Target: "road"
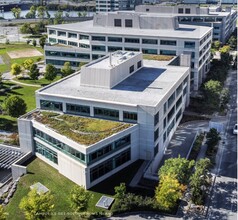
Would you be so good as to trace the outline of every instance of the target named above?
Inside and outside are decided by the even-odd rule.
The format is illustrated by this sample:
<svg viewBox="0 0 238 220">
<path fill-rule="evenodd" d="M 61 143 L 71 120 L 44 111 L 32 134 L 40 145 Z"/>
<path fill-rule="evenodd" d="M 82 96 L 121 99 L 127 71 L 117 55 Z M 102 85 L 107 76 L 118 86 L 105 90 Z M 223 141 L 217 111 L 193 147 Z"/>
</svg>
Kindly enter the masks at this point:
<svg viewBox="0 0 238 220">
<path fill-rule="evenodd" d="M 212 195 L 210 200 L 210 204 L 207 215 L 207 219 L 216 219 L 237 220 L 237 135 L 232 134 L 233 127 L 237 122 L 237 75 L 236 71 L 232 71 L 228 79 L 229 83 L 229 87 L 231 96 L 229 113 L 228 115 L 228 119 L 224 142 L 219 149 L 218 154 L 218 158 L 216 169 L 214 170 L 216 177 L 213 190 L 212 191 Z"/>
</svg>

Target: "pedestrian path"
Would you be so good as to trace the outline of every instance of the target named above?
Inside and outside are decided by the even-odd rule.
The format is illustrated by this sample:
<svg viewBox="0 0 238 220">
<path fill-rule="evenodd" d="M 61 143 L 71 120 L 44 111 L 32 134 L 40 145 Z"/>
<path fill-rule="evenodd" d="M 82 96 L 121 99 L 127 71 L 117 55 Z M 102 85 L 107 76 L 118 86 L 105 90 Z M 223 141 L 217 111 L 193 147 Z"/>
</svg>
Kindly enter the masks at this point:
<svg viewBox="0 0 238 220">
<path fill-rule="evenodd" d="M 33 84 L 21 83 L 23 82 L 16 81 L 12 79 L 9 80 L 9 81 L 14 83 L 17 84 L 31 87 L 39 87 L 40 89 L 41 85 Z"/>
</svg>

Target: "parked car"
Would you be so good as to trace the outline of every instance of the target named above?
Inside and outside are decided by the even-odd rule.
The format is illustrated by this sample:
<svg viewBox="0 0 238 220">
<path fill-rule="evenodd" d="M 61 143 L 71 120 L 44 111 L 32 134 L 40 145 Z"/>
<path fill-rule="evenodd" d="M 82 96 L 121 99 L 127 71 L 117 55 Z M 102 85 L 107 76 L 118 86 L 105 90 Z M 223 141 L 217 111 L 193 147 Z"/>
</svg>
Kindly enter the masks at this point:
<svg viewBox="0 0 238 220">
<path fill-rule="evenodd" d="M 235 124 L 233 128 L 233 134 L 237 134 L 238 132 L 238 124 Z"/>
</svg>

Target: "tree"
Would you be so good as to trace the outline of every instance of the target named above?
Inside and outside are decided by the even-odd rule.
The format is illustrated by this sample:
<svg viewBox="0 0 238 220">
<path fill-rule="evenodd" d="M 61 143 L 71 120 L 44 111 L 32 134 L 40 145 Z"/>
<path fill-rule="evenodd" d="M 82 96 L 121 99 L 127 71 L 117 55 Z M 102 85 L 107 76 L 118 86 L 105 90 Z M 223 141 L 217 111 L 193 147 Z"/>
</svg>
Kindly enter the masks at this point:
<svg viewBox="0 0 238 220">
<path fill-rule="evenodd" d="M 27 18 L 32 18 L 30 19 L 35 18 L 36 18 L 36 9 L 37 11 L 36 5 L 35 7 L 34 5 L 30 7 L 30 11 L 24 16 Z"/>
<path fill-rule="evenodd" d="M 212 80 L 210 80 L 204 84 L 204 90 L 203 88 L 204 96 L 205 100 L 208 106 L 209 107 L 213 109 L 217 109 L 219 108 L 220 98 L 220 94 L 222 90 L 222 86 L 220 82 L 218 81 Z"/>
<path fill-rule="evenodd" d="M 185 191 L 186 187 L 182 184 L 179 183 L 179 182 L 174 175 L 170 174 L 163 176 L 160 178 L 160 182 L 158 187 L 157 187 L 155 192 L 155 196 L 158 206 L 161 210 L 169 211 L 175 207 L 178 200 L 179 199 L 182 197 L 182 193 Z"/>
<path fill-rule="evenodd" d="M 54 24 L 62 24 L 63 20 L 63 12 L 61 11 L 57 11 L 54 15 Z"/>
<path fill-rule="evenodd" d="M 37 64 L 32 64 L 29 71 L 29 75 L 32 80 L 37 80 L 39 76 L 39 69 L 37 68 Z"/>
<path fill-rule="evenodd" d="M 11 65 L 11 73 L 16 76 L 20 74 L 22 70 L 20 65 L 16 63 L 15 63 Z"/>
<path fill-rule="evenodd" d="M 220 50 L 219 49 L 221 45 L 221 42 L 219 41 L 215 41 L 214 43 L 214 47 L 216 50 Z"/>
<path fill-rule="evenodd" d="M 43 36 L 39 39 L 39 43 L 43 50 L 46 40 L 46 36 L 45 35 Z"/>
<path fill-rule="evenodd" d="M 27 196 L 23 197 L 19 205 L 19 207 L 24 213 L 27 220 L 39 220 L 48 218 L 52 215 L 50 214 L 54 207 L 53 201 L 53 197 L 49 192 L 44 194 L 43 193 L 39 194 L 38 195 L 37 191 L 34 189 L 30 191 Z"/>
<path fill-rule="evenodd" d="M 115 187 L 114 189 L 115 191 L 115 198 L 121 200 L 119 199 L 123 199 L 125 197 L 126 193 L 126 187 L 125 183 L 120 183 L 120 185 Z"/>
<path fill-rule="evenodd" d="M 81 17 L 83 15 L 81 14 L 83 13 L 79 12 L 77 13 L 78 17 Z"/>
<path fill-rule="evenodd" d="M 18 117 L 26 113 L 27 107 L 27 106 L 24 100 L 20 97 L 16 95 L 12 95 L 8 97 L 3 101 L 2 107 L 4 111 L 6 111 L 7 114 L 13 117 Z"/>
<path fill-rule="evenodd" d="M 220 105 L 222 111 L 229 102 L 230 98 L 230 94 L 229 89 L 226 88 L 222 90 L 220 100 Z"/>
<path fill-rule="evenodd" d="M 86 17 L 87 16 L 87 12 L 85 11 L 83 11 L 82 14 L 83 17 Z"/>
<path fill-rule="evenodd" d="M 195 164 L 193 160 L 191 161 L 188 160 L 179 156 L 178 158 L 171 158 L 165 161 L 164 165 L 160 168 L 159 173 L 159 177 L 161 178 L 164 176 L 172 174 L 179 182 L 181 184 L 187 184 L 188 182 L 188 180 L 191 174 L 192 169 L 194 165 Z"/>
<path fill-rule="evenodd" d="M 237 46 L 237 37 L 236 37 L 232 35 L 228 41 L 229 47 L 230 45 L 231 50 L 236 50 Z"/>
<path fill-rule="evenodd" d="M 73 73 L 75 71 L 71 68 L 70 63 L 71 62 L 65 62 L 63 67 L 61 69 L 62 76 L 65 77 Z"/>
<path fill-rule="evenodd" d="M 45 79 L 49 80 L 50 81 L 54 80 L 56 78 L 57 74 L 57 69 L 51 64 L 47 64 L 46 67 L 46 71 L 44 75 Z"/>
<path fill-rule="evenodd" d="M 191 198 L 194 203 L 198 205 L 202 205 L 204 202 L 205 197 L 205 193 L 206 187 L 210 184 L 210 180 L 208 174 L 208 168 L 209 168 L 211 164 L 209 159 L 207 158 L 205 159 L 201 159 L 196 163 L 195 167 L 195 171 L 193 175 L 191 176 L 190 180 L 190 184 Z"/>
<path fill-rule="evenodd" d="M 35 47 L 37 44 L 36 40 L 34 39 L 32 42 L 33 46 Z"/>
<path fill-rule="evenodd" d="M 25 70 L 30 70 L 30 69 L 34 62 L 32 59 L 27 59 L 22 63 L 24 64 L 22 64 Z"/>
<path fill-rule="evenodd" d="M 76 186 L 71 190 L 70 195 L 71 206 L 76 212 L 81 211 L 83 211 L 87 209 L 89 201 L 91 197 L 91 193 L 86 190 L 81 186 Z"/>
<path fill-rule="evenodd" d="M 42 6 L 38 6 L 37 9 L 37 16 L 41 19 L 43 19 L 45 16 L 46 11 L 46 7 Z"/>
<path fill-rule="evenodd" d="M 212 147 L 218 144 L 219 140 L 221 139 L 219 135 L 219 133 L 215 128 L 211 128 L 207 134 L 206 137 L 207 140 L 206 143 L 208 146 L 208 147 Z"/>
<path fill-rule="evenodd" d="M 11 9 L 11 13 L 12 12 L 14 17 L 17 19 L 19 19 L 20 18 L 21 10 L 20 8 L 15 7 Z"/>
<path fill-rule="evenodd" d="M 31 27 L 31 24 L 27 23 L 25 23 L 21 26 L 20 30 L 22 34 L 35 34 L 35 32 L 34 28 Z"/>
<path fill-rule="evenodd" d="M 0 220 L 6 220 L 7 218 L 7 214 L 4 210 L 3 206 L 1 204 L 0 206 Z"/>
</svg>

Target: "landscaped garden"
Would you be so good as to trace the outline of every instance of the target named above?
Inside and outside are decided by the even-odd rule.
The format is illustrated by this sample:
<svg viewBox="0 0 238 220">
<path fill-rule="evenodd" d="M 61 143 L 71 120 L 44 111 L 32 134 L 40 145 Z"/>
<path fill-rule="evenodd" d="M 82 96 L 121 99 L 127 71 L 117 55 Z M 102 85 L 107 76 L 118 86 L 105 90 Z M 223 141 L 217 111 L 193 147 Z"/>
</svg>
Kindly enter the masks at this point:
<svg viewBox="0 0 238 220">
<path fill-rule="evenodd" d="M 144 54 L 143 57 L 143 59 L 147 60 L 151 60 L 164 61 L 169 61 L 174 58 L 174 56 L 164 55 L 156 55 L 148 54 Z"/>
<path fill-rule="evenodd" d="M 32 113 L 32 117 L 37 121 L 55 130 L 62 135 L 66 136 L 79 143 L 86 145 L 90 145 L 95 143 L 105 138 L 132 126 L 132 124 L 111 121 L 92 118 L 78 117 L 80 116 L 63 115 L 56 113 L 47 112 L 41 111 L 43 112 L 36 112 Z"/>
</svg>

